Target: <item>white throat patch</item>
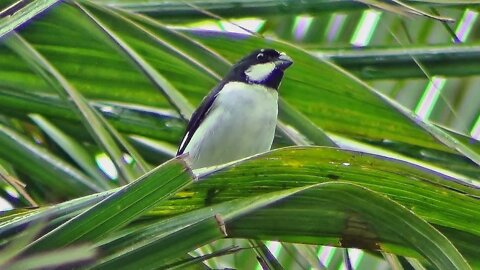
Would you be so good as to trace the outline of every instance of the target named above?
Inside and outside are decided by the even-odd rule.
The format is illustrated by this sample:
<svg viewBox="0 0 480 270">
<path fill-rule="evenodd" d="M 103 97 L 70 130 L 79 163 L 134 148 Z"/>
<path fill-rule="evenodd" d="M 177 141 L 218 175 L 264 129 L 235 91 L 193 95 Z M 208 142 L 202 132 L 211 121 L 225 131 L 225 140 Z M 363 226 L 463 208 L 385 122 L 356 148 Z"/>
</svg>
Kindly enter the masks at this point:
<svg viewBox="0 0 480 270">
<path fill-rule="evenodd" d="M 269 63 L 257 64 L 250 67 L 245 71 L 245 75 L 246 75 L 248 81 L 258 83 L 265 81 L 270 74 L 272 73 L 275 68 L 275 64 L 272 62 L 267 62 Z"/>
</svg>

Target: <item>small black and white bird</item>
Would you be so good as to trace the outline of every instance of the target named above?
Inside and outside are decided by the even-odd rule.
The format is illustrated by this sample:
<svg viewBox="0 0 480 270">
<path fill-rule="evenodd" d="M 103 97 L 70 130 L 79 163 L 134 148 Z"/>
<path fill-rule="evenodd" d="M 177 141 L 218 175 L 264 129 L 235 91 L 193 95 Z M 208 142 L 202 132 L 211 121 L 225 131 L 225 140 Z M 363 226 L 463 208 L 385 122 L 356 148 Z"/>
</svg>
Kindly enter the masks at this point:
<svg viewBox="0 0 480 270">
<path fill-rule="evenodd" d="M 270 150 L 274 137 L 278 111 L 278 90 L 285 71 L 293 62 L 290 57 L 273 49 L 261 49 L 253 52 L 237 62 L 223 79 L 203 100 L 201 104 L 193 114 L 187 126 L 186 132 L 180 145 L 177 154 L 189 153 L 194 169 L 222 164 Z"/>
</svg>

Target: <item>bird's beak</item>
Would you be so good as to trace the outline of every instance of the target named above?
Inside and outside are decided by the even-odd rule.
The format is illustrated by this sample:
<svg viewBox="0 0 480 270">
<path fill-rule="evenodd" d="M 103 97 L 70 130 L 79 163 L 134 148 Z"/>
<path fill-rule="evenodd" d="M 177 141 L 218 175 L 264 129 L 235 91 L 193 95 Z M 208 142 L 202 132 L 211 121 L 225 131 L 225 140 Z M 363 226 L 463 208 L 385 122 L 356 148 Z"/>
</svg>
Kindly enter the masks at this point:
<svg viewBox="0 0 480 270">
<path fill-rule="evenodd" d="M 293 64 L 293 61 L 289 56 L 282 52 L 275 62 L 274 62 L 276 66 L 277 67 L 282 70 L 284 70 L 286 69 Z"/>
</svg>

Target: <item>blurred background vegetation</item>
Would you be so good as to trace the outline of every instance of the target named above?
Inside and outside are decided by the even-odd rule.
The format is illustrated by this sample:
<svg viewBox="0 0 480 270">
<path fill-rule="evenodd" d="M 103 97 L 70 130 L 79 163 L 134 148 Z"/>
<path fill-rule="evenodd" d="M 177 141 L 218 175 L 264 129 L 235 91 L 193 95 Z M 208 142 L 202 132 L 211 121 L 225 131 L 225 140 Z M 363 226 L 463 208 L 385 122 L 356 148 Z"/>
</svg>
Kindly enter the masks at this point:
<svg viewBox="0 0 480 270">
<path fill-rule="evenodd" d="M 480 269 L 480 212 L 479 208 L 480 146 L 480 56 L 478 10 L 480 1 L 419 0 L 399 1 L 290 0 L 274 1 L 203 0 L 173 1 L 151 0 L 66 1 L 48 0 L 4 0 L 0 2 L 0 207 L 0 265 L 2 269 L 86 268 L 205 269 L 377 269 Z M 210 169 L 192 174 L 180 157 L 172 160 L 187 121 L 196 106 L 235 61 L 255 48 L 272 47 L 285 52 L 296 61 L 281 86 L 280 119 L 273 148 L 283 148 L 218 170 Z"/>
</svg>

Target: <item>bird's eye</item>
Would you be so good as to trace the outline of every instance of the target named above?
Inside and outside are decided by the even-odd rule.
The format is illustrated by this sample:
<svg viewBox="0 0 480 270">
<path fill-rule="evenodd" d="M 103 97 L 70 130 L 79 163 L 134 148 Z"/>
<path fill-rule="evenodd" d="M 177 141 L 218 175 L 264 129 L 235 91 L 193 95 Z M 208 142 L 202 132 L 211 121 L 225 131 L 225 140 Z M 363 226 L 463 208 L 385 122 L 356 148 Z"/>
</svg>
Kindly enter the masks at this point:
<svg viewBox="0 0 480 270">
<path fill-rule="evenodd" d="M 266 57 L 263 53 L 259 53 L 257 56 L 257 60 L 260 60 L 261 61 L 266 59 Z"/>
</svg>

